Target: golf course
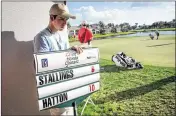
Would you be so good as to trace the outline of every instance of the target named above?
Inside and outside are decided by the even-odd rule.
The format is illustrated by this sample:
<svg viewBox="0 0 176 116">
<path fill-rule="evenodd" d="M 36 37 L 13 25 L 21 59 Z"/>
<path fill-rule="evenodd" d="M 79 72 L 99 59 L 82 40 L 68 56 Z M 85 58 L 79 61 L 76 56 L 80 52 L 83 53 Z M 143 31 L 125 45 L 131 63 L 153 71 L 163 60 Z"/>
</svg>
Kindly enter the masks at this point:
<svg viewBox="0 0 176 116">
<path fill-rule="evenodd" d="M 158 116 L 167 115 L 175 115 L 175 35 L 160 35 L 158 40 L 151 40 L 148 36 L 144 37 L 129 37 L 110 39 L 95 40 L 91 43 L 93 47 L 98 47 L 100 51 L 100 65 L 102 69 L 100 74 L 101 78 L 100 80 L 101 84 L 100 90 L 95 93 L 91 95 L 91 97 L 96 106 L 88 103 L 84 111 L 83 115 L 86 116 L 93 115 L 91 116 L 99 115 L 104 116 L 111 115 L 115 116 L 120 115 L 160 115 Z M 135 59 L 141 63 L 144 67 L 143 69 L 131 70 L 123 69 L 116 66 L 111 60 L 112 55 L 118 52 L 123 52 L 127 55 Z M 78 114 L 80 115 L 83 108 L 85 102 L 78 105 Z M 79 44 L 79 42 L 72 42 L 71 45 Z"/>
</svg>

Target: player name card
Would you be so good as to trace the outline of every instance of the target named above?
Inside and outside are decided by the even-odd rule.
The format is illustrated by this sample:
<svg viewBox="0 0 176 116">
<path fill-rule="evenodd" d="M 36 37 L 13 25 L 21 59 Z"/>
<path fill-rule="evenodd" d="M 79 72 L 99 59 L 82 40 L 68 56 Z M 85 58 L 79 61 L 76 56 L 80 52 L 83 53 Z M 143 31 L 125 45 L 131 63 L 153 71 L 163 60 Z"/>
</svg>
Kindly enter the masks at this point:
<svg viewBox="0 0 176 116">
<path fill-rule="evenodd" d="M 83 53 L 79 54 L 78 55 L 75 51 L 71 50 L 64 51 L 60 52 L 53 52 L 45 54 L 41 53 L 42 54 L 34 54 L 36 69 L 36 73 L 39 73 L 47 71 L 60 69 L 62 68 L 66 68 L 78 65 L 83 65 L 91 63 L 98 63 L 99 61 L 99 49 L 97 48 L 93 48 L 89 49 L 84 49 Z"/>
<path fill-rule="evenodd" d="M 83 76 L 88 75 L 99 72 L 100 70 L 99 64 L 94 64 L 92 65 L 85 66 L 83 67 L 79 67 L 72 69 L 66 69 L 61 71 L 57 71 L 45 73 L 40 74 L 36 76 L 37 83 L 37 87 L 40 87 L 45 85 L 52 84 L 65 81 L 77 78 Z"/>
<path fill-rule="evenodd" d="M 47 109 L 54 106 L 64 103 L 68 102 L 68 101 L 72 100 L 81 96 L 88 95 L 86 94 L 92 93 L 100 89 L 100 83 L 98 82 L 94 83 L 93 83 L 89 85 L 85 86 L 75 89 L 65 92 L 56 94 L 52 96 L 42 99 L 41 99 L 37 102 L 39 102 L 39 110 L 42 110 Z"/>
<path fill-rule="evenodd" d="M 36 74 L 35 79 L 36 77 L 36 83 L 38 95 L 39 110 L 50 109 L 48 108 L 56 107 L 60 107 L 71 106 L 73 101 L 77 100 L 77 101 L 81 102 L 82 98 L 85 99 L 84 96 L 86 97 L 91 94 L 100 89 L 100 76 L 99 55 L 99 49 L 97 48 L 90 48 L 88 49 L 83 49 L 83 53 L 79 54 L 72 50 L 59 51 L 55 52 L 42 53 L 34 54 L 35 64 Z M 76 103 L 79 104 L 78 102 Z"/>
</svg>

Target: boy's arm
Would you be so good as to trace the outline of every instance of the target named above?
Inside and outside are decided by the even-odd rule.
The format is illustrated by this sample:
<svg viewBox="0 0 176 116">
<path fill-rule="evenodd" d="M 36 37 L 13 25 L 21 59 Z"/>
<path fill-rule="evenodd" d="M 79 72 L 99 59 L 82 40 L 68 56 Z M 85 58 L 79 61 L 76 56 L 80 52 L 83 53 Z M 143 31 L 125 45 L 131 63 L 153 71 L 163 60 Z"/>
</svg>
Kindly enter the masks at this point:
<svg viewBox="0 0 176 116">
<path fill-rule="evenodd" d="M 36 36 L 34 39 L 34 51 L 35 53 L 44 52 L 49 52 L 50 50 L 49 44 L 47 39 L 43 36 Z"/>
</svg>

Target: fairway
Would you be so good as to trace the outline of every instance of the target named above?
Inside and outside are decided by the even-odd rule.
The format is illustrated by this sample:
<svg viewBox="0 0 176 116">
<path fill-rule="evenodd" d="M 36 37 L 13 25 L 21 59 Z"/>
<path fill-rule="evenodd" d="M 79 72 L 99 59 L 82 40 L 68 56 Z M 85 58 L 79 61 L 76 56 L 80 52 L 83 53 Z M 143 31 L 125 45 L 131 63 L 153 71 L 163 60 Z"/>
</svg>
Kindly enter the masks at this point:
<svg viewBox="0 0 176 116">
<path fill-rule="evenodd" d="M 83 114 L 84 116 L 89 115 L 95 116 L 99 115 L 104 116 L 111 115 L 115 116 L 122 115 L 155 115 L 160 116 L 169 115 L 175 115 L 175 35 L 163 36 L 161 34 L 159 40 L 151 40 L 147 37 L 131 37 L 125 38 L 109 39 L 99 40 L 93 41 L 93 46 L 100 48 L 100 65 L 103 69 L 100 74 L 101 76 L 100 80 L 101 84 L 100 90 L 91 96 L 95 104 L 96 105 L 88 104 Z M 128 70 L 116 67 L 114 63 L 110 60 L 112 55 L 120 51 L 122 51 L 128 55 L 133 57 L 144 65 L 144 68 L 140 70 Z M 78 105 L 78 114 L 80 114 L 85 102 Z M 71 44 L 74 45 L 79 43 L 77 41 Z"/>
<path fill-rule="evenodd" d="M 162 66 L 171 67 L 175 67 L 175 36 L 173 35 L 160 35 L 159 40 L 152 40 L 148 37 L 132 37 L 120 38 L 112 39 L 96 40 L 92 42 L 93 47 L 98 47 L 100 51 L 100 55 L 101 59 L 111 60 L 112 55 L 117 53 L 121 51 L 132 57 L 138 61 L 145 65 Z M 75 42 L 71 45 L 80 44 L 77 42 Z"/>
</svg>

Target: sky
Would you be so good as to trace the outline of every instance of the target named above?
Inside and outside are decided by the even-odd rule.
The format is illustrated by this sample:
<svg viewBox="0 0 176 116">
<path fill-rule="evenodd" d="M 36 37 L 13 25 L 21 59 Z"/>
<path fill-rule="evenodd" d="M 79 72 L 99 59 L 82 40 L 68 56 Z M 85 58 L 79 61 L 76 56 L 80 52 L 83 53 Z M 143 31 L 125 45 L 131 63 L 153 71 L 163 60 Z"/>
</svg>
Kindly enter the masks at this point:
<svg viewBox="0 0 176 116">
<path fill-rule="evenodd" d="M 90 24 L 99 23 L 97 22 L 102 21 L 106 24 L 110 23 L 119 24 L 126 22 L 130 24 L 131 25 L 135 25 L 135 23 L 138 23 L 138 25 L 144 25 L 142 24 L 150 25 L 154 22 L 159 21 L 170 21 L 175 18 L 175 2 L 67 2 L 67 4 L 70 13 L 76 16 L 76 20 L 70 19 L 69 20 L 71 26 L 77 26 L 81 24 L 81 22 L 85 20 Z"/>
</svg>

